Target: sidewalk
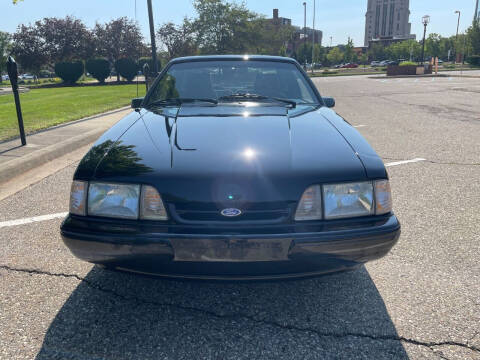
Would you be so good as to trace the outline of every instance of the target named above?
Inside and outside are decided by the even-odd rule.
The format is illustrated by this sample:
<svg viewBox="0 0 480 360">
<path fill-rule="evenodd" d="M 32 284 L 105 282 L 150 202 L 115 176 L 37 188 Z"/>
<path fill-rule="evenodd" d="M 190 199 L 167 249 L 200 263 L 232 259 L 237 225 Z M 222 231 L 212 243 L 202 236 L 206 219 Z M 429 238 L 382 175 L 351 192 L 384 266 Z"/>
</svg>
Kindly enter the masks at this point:
<svg viewBox="0 0 480 360">
<path fill-rule="evenodd" d="M 27 135 L 27 146 L 21 146 L 20 139 L 6 142 L 0 144 L 0 184 L 10 180 L 15 177 L 27 171 L 40 166 L 48 162 L 88 144 L 92 143 L 104 132 L 123 117 L 133 110 L 129 107 L 123 107 L 123 108 L 56 126 L 42 131 L 32 135 Z"/>
</svg>

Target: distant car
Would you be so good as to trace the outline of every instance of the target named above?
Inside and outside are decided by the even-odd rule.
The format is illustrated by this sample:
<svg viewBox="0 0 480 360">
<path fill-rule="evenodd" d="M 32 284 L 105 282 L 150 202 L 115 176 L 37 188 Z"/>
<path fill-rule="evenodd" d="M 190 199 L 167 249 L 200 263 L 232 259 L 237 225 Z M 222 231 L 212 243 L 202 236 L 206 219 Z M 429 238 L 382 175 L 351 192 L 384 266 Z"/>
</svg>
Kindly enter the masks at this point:
<svg viewBox="0 0 480 360">
<path fill-rule="evenodd" d="M 372 61 L 370 65 L 372 66 L 370 67 L 376 67 L 380 66 L 380 62 L 378 61 Z"/>
<path fill-rule="evenodd" d="M 31 80 L 35 79 L 35 76 L 31 74 L 27 74 L 29 73 L 21 75 L 18 78 L 22 80 Z"/>
<path fill-rule="evenodd" d="M 9 79 L 9 75 L 2 75 L 1 77 L 2 81 L 8 81 Z"/>
<path fill-rule="evenodd" d="M 357 130 L 333 111 L 334 99 L 320 96 L 316 87 L 297 61 L 284 57 L 230 55 L 179 58 L 170 61 L 144 97 L 131 100 L 134 111 L 118 122 L 97 141 L 76 168 L 71 189 L 69 214 L 61 225 L 62 238 L 73 254 L 81 259 L 113 269 L 180 278 L 227 280 L 270 279 L 302 277 L 355 268 L 366 262 L 386 255 L 400 236 L 400 224 L 393 213 L 388 175 L 382 160 Z"/>
<path fill-rule="evenodd" d="M 355 63 L 348 63 L 344 65 L 343 64 L 342 68 L 358 68 L 359 65 Z"/>
<path fill-rule="evenodd" d="M 442 64 L 445 62 L 443 60 L 439 59 L 438 60 L 438 64 Z"/>
</svg>

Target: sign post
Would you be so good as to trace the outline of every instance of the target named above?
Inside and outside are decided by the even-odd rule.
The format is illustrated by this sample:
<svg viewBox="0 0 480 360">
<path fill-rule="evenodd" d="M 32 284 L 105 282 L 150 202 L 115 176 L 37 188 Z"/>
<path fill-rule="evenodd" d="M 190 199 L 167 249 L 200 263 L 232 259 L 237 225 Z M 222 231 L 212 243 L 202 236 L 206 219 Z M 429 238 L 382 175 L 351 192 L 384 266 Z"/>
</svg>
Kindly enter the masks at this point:
<svg viewBox="0 0 480 360">
<path fill-rule="evenodd" d="M 24 127 L 22 114 L 20 101 L 18 89 L 18 74 L 17 65 L 15 61 L 12 56 L 9 56 L 7 62 L 7 69 L 12 88 L 13 93 L 15 102 L 18 121 L 20 135 L 22 146 L 26 146 L 26 141 Z"/>
</svg>

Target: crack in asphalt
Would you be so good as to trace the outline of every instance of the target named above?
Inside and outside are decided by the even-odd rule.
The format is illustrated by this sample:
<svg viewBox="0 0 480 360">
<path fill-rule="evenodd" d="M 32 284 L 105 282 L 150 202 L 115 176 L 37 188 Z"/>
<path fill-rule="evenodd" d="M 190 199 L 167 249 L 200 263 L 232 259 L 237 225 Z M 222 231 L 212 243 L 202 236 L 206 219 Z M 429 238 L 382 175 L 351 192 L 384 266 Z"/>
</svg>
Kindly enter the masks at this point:
<svg viewBox="0 0 480 360">
<path fill-rule="evenodd" d="M 126 296 L 111 289 L 107 289 L 76 274 L 54 273 L 38 269 L 16 268 L 6 265 L 0 265 L 0 269 L 8 271 L 38 275 L 43 275 L 56 277 L 73 278 L 84 283 L 91 288 L 116 297 L 128 302 L 134 302 L 138 304 L 145 304 L 159 306 L 170 307 L 179 310 L 183 310 L 195 312 L 220 319 L 242 320 L 247 320 L 258 324 L 267 325 L 291 331 L 307 332 L 322 337 L 344 338 L 349 336 L 374 340 L 379 341 L 399 341 L 428 348 L 433 352 L 435 347 L 448 346 L 456 346 L 480 353 L 480 347 L 475 346 L 454 341 L 446 341 L 434 342 L 422 341 L 401 336 L 385 335 L 373 335 L 361 333 L 351 333 L 347 332 L 343 333 L 323 332 L 313 328 L 295 326 L 264 319 L 258 319 L 252 316 L 245 314 L 222 314 L 209 310 L 188 306 L 170 303 L 166 303 L 138 298 L 134 296 Z"/>
<path fill-rule="evenodd" d="M 445 162 L 430 160 L 426 159 L 426 160 L 421 161 L 424 162 L 441 165 L 449 165 L 468 166 L 480 166 L 480 163 L 470 163 L 450 162 Z M 388 157 L 383 157 L 382 155 L 382 159 L 388 160 L 401 161 L 405 161 L 409 159 L 403 159 Z"/>
</svg>

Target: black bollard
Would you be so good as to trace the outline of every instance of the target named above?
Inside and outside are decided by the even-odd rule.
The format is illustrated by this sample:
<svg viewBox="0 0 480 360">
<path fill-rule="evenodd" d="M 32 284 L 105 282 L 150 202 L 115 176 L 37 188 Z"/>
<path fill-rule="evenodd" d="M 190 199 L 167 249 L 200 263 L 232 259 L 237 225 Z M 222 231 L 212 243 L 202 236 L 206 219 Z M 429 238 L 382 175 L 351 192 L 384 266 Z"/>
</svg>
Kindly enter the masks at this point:
<svg viewBox="0 0 480 360">
<path fill-rule="evenodd" d="M 18 74 L 17 65 L 15 61 L 12 56 L 9 56 L 7 62 L 7 69 L 13 92 L 15 101 L 17 115 L 20 135 L 22 146 L 26 146 L 26 141 L 24 127 L 22 114 L 19 95 L 18 88 Z"/>
<path fill-rule="evenodd" d="M 147 93 L 149 88 L 148 82 L 149 70 L 150 72 L 148 63 L 145 63 L 143 66 L 143 72 L 145 79 L 146 89 Z"/>
</svg>

